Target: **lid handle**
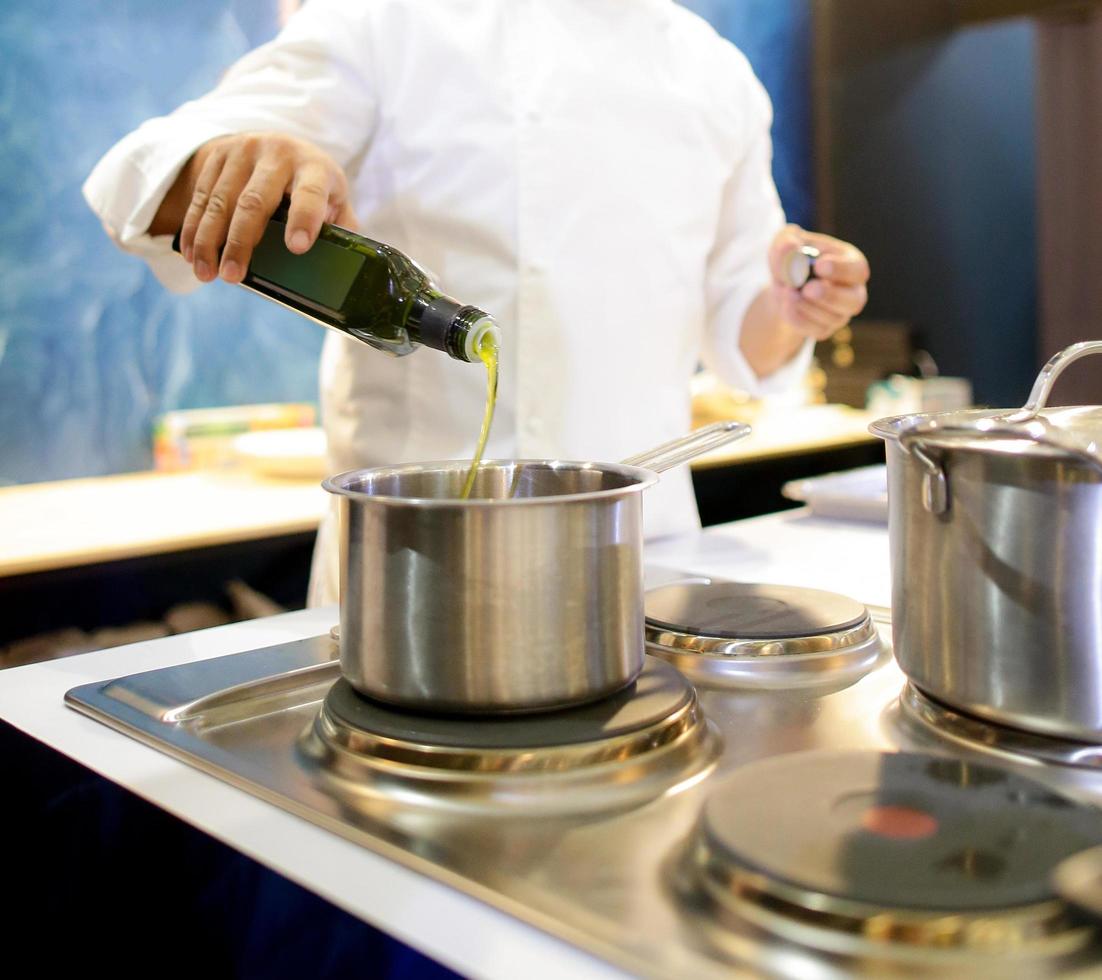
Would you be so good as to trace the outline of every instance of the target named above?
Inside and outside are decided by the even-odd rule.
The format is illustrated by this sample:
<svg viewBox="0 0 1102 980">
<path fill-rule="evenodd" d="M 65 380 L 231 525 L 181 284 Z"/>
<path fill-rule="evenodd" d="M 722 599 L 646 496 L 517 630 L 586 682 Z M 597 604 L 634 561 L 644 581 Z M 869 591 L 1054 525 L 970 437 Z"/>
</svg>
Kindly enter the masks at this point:
<svg viewBox="0 0 1102 980">
<path fill-rule="evenodd" d="M 899 442 L 905 450 L 913 454 L 915 448 L 935 444 L 946 449 L 948 443 L 984 440 L 1026 440 L 1055 449 L 1080 459 L 1102 472 L 1102 452 L 1096 440 L 1083 441 L 1072 436 L 1040 415 L 1055 382 L 1064 369 L 1075 361 L 1090 354 L 1102 353 L 1102 341 L 1090 341 L 1072 345 L 1051 358 L 1038 375 L 1026 404 L 1018 411 L 965 420 L 926 418 L 900 433 Z"/>
<path fill-rule="evenodd" d="M 1071 345 L 1053 356 L 1042 368 L 1036 379 L 1026 404 L 1019 411 L 1007 417 L 1007 421 L 1026 421 L 1035 417 L 1045 406 L 1051 390 L 1060 374 L 1071 364 L 1085 356 L 1102 352 L 1102 341 L 1087 341 Z"/>
</svg>

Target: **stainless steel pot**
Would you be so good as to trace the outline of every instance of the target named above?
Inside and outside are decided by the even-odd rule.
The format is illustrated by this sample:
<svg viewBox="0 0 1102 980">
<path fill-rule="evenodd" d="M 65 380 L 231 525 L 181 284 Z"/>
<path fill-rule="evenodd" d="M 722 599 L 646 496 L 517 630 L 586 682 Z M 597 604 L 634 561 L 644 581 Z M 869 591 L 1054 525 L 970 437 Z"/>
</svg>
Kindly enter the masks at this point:
<svg viewBox="0 0 1102 980">
<path fill-rule="evenodd" d="M 1024 408 L 1010 412 L 975 411 L 883 419 L 870 430 L 887 441 L 894 651 L 902 670 L 927 694 L 980 717 L 1034 732 L 1088 741 L 1102 741 L 1102 453 L 1102 407 L 1044 408 L 1054 380 L 1067 365 L 1088 354 L 1102 353 L 1102 341 L 1074 345 L 1052 359 L 1042 371 Z"/>
<path fill-rule="evenodd" d="M 543 710 L 599 699 L 631 683 L 642 668 L 644 655 L 641 491 L 655 482 L 657 473 L 749 433 L 749 426 L 721 422 L 618 464 L 541 460 L 486 462 L 479 468 L 471 499 L 458 499 L 469 464 L 463 461 L 382 467 L 343 473 L 322 485 L 340 498 L 341 538 L 341 669 L 352 686 L 369 696 L 423 711 L 487 713 Z"/>
</svg>

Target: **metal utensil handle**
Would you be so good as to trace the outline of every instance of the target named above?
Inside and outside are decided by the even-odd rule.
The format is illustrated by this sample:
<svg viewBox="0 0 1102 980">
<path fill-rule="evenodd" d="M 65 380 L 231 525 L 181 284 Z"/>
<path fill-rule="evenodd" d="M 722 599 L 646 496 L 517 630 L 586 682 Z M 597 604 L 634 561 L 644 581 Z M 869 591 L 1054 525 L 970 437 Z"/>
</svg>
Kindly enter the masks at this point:
<svg viewBox="0 0 1102 980">
<path fill-rule="evenodd" d="M 728 443 L 744 437 L 752 431 L 748 425 L 733 421 L 725 421 L 711 424 L 682 437 L 677 438 L 645 452 L 631 456 L 621 462 L 625 465 L 642 467 L 660 473 Z"/>
</svg>

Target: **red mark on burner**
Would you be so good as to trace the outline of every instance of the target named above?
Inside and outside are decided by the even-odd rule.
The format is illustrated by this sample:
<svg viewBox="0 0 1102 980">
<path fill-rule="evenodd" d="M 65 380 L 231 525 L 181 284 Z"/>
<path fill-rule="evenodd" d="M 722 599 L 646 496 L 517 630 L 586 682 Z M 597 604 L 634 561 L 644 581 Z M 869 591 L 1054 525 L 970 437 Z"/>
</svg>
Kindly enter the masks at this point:
<svg viewBox="0 0 1102 980">
<path fill-rule="evenodd" d="M 894 840 L 919 840 L 932 836 L 938 829 L 938 819 L 927 813 L 913 808 L 902 806 L 887 805 L 871 807 L 863 812 L 861 819 L 861 825 L 863 829 L 882 837 Z"/>
</svg>

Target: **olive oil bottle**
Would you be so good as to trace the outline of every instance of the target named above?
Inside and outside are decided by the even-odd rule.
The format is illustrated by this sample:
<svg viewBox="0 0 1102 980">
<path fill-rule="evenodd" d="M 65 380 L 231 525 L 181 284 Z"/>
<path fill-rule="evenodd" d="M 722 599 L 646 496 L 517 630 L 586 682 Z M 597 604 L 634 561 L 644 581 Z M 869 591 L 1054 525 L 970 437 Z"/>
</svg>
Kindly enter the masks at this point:
<svg viewBox="0 0 1102 980">
<path fill-rule="evenodd" d="M 498 345 L 499 330 L 493 318 L 478 308 L 462 304 L 443 294 L 422 268 L 398 250 L 334 225 L 323 224 L 316 243 L 302 256 L 289 252 L 284 243 L 289 204 L 285 200 L 273 215 L 254 253 L 241 285 L 312 320 L 396 356 L 407 355 L 422 345 L 440 350 L 457 359 L 477 363 L 483 360 L 480 352 Z M 172 245 L 179 252 L 179 233 Z"/>
</svg>

